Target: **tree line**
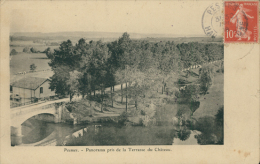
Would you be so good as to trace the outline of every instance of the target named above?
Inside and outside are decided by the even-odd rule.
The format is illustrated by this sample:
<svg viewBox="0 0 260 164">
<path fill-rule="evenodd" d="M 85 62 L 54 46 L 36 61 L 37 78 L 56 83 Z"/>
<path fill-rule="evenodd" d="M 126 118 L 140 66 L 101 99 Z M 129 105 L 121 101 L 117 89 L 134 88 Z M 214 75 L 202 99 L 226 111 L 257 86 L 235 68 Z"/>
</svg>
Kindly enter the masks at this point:
<svg viewBox="0 0 260 164">
<path fill-rule="evenodd" d="M 209 44 L 194 42 L 177 44 L 169 41 L 159 42 L 156 43 L 142 40 L 132 40 L 128 33 L 124 33 L 118 40 L 111 42 L 94 41 L 86 42 L 85 39 L 80 39 L 74 46 L 70 40 L 68 40 L 61 43 L 59 49 L 52 50 L 49 48 L 45 50 L 47 57 L 51 60 L 49 64 L 55 74 L 51 78 L 51 83 L 50 88 L 55 90 L 56 94 L 63 96 L 66 95 L 70 95 L 71 99 L 76 94 L 80 94 L 84 96 L 89 94 L 97 89 L 103 92 L 105 88 L 121 83 L 128 82 L 135 82 L 135 89 L 132 96 L 137 99 L 137 92 L 141 92 L 143 88 L 159 85 L 163 85 L 167 80 L 171 83 L 174 79 L 168 75 L 176 73 L 182 69 L 187 68 L 195 64 L 201 64 L 223 59 L 224 48 L 222 44 Z M 202 73 L 203 78 L 209 78 Z M 204 87 L 208 87 L 206 84 Z"/>
</svg>

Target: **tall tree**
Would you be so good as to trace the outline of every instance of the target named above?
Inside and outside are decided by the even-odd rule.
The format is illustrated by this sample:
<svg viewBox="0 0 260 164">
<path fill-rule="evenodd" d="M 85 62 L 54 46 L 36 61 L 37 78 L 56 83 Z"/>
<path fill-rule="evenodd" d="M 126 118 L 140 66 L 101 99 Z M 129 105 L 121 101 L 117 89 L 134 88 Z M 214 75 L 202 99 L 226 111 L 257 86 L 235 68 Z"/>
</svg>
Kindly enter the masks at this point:
<svg viewBox="0 0 260 164">
<path fill-rule="evenodd" d="M 80 60 L 80 55 L 76 50 L 75 52 L 75 47 L 73 46 L 71 41 L 69 40 L 62 42 L 58 50 L 54 49 L 54 53 L 53 54 L 48 56 L 51 60 L 52 61 L 48 64 L 53 68 L 56 67 L 58 65 L 64 65 L 70 67 L 70 69 L 74 70 L 75 69 L 79 66 L 78 64 Z"/>
<path fill-rule="evenodd" d="M 131 49 L 131 45 L 132 41 L 130 38 L 129 34 L 126 32 L 124 33 L 123 33 L 122 37 L 121 37 L 116 41 L 115 41 L 110 44 L 108 44 L 109 50 L 111 53 L 111 61 L 116 68 L 116 69 L 120 67 L 124 67 L 125 61 L 127 60 L 125 60 L 129 55 L 129 53 Z"/>
<path fill-rule="evenodd" d="M 73 72 L 69 72 L 69 78 L 66 82 L 66 85 L 68 85 L 68 92 L 70 97 L 70 101 L 72 100 L 73 96 L 77 93 L 79 93 L 79 78 L 81 77 L 81 73 L 77 71 L 71 71 Z"/>
<path fill-rule="evenodd" d="M 54 70 L 54 74 L 51 78 L 50 89 L 54 89 L 56 94 L 57 94 L 62 97 L 69 95 L 71 101 L 73 97 L 78 91 L 80 73 L 76 71 L 71 71 L 68 66 L 64 66 L 62 65 L 60 66 L 55 68 Z"/>
<path fill-rule="evenodd" d="M 49 89 L 55 90 L 55 93 L 60 96 L 63 97 L 69 94 L 69 87 L 67 83 L 68 79 L 69 81 L 70 73 L 68 72 L 72 71 L 69 66 L 61 65 L 55 65 L 57 66 L 53 68 L 54 74 L 51 78 L 50 76 L 51 81 Z"/>
</svg>

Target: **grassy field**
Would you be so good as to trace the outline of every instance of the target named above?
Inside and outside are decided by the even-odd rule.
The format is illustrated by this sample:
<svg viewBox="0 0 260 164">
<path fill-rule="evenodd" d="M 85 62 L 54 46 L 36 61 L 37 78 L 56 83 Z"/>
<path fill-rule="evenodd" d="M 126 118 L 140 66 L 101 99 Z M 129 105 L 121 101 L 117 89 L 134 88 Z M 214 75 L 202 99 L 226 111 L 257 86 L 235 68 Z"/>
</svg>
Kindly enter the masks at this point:
<svg viewBox="0 0 260 164">
<path fill-rule="evenodd" d="M 32 41 L 11 41 L 10 44 L 10 46 L 41 46 L 45 44 L 39 43 L 35 43 Z"/>
<path fill-rule="evenodd" d="M 11 77 L 19 72 L 25 72 L 23 71 L 29 72 L 30 70 L 30 65 L 34 63 L 37 66 L 36 71 L 43 70 L 51 69 L 48 64 L 49 60 L 44 53 L 19 53 L 16 55 L 12 56 L 11 60 L 10 61 L 10 73 Z"/>
<path fill-rule="evenodd" d="M 194 113 L 194 117 L 197 118 L 202 117 L 207 115 L 212 116 L 213 116 L 216 114 L 220 107 L 224 105 L 224 74 L 222 73 L 216 73 L 215 77 L 214 78 L 214 82 L 212 86 L 210 88 L 208 92 L 210 93 L 200 97 L 200 106 Z"/>
<path fill-rule="evenodd" d="M 11 75 L 10 79 L 10 83 L 14 82 L 27 77 L 34 77 L 47 78 L 51 77 L 53 75 L 53 71 L 48 71 L 44 72 L 36 72 L 24 74 L 12 75 Z"/>
</svg>

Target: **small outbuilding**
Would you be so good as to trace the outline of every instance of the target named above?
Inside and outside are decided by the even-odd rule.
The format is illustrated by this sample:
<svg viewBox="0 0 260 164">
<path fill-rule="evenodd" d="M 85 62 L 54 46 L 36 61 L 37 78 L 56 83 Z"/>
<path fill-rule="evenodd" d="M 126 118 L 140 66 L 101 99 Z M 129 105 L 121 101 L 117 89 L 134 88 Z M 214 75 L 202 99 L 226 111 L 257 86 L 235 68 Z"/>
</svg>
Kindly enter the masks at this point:
<svg viewBox="0 0 260 164">
<path fill-rule="evenodd" d="M 19 96 L 22 103 L 25 103 L 31 101 L 35 99 L 39 99 L 48 98 L 52 96 L 55 96 L 55 91 L 50 89 L 49 88 L 50 84 L 50 80 L 47 78 L 31 77 L 27 77 L 20 80 L 13 82 L 10 87 L 11 97 L 18 96 Z"/>
</svg>

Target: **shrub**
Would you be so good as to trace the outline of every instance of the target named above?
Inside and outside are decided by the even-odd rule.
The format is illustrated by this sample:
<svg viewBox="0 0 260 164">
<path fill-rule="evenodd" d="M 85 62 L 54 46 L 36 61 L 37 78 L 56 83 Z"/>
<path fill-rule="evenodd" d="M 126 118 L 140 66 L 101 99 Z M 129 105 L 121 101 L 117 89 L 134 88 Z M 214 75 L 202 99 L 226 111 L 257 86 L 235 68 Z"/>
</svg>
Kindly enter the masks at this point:
<svg viewBox="0 0 260 164">
<path fill-rule="evenodd" d="M 15 55 L 17 55 L 18 54 L 16 50 L 14 49 L 12 49 L 10 53 L 10 56 Z"/>
<path fill-rule="evenodd" d="M 127 120 L 127 119 L 129 115 L 128 113 L 124 111 L 119 117 L 118 122 L 120 125 L 124 125 Z"/>
<path fill-rule="evenodd" d="M 177 132 L 177 136 L 180 140 L 184 141 L 188 139 L 190 137 L 191 131 L 185 126 L 183 127 L 179 130 Z"/>
<path fill-rule="evenodd" d="M 144 115 L 149 116 L 149 118 L 150 118 L 154 117 L 156 110 L 156 108 L 154 104 L 152 102 L 151 105 L 150 103 L 148 107 L 144 106 L 141 106 L 142 109 L 140 110 L 142 111 Z"/>
<path fill-rule="evenodd" d="M 23 50 L 24 53 L 30 53 L 31 52 L 29 47 L 25 47 Z"/>
<path fill-rule="evenodd" d="M 188 82 L 184 79 L 180 78 L 181 79 L 178 79 L 177 83 L 180 85 L 186 84 Z"/>
<path fill-rule="evenodd" d="M 35 70 L 37 67 L 34 63 L 30 65 L 30 69 L 31 71 L 35 71 Z"/>
<path fill-rule="evenodd" d="M 33 47 L 29 50 L 33 53 L 38 53 L 39 51 L 35 48 Z"/>
</svg>

